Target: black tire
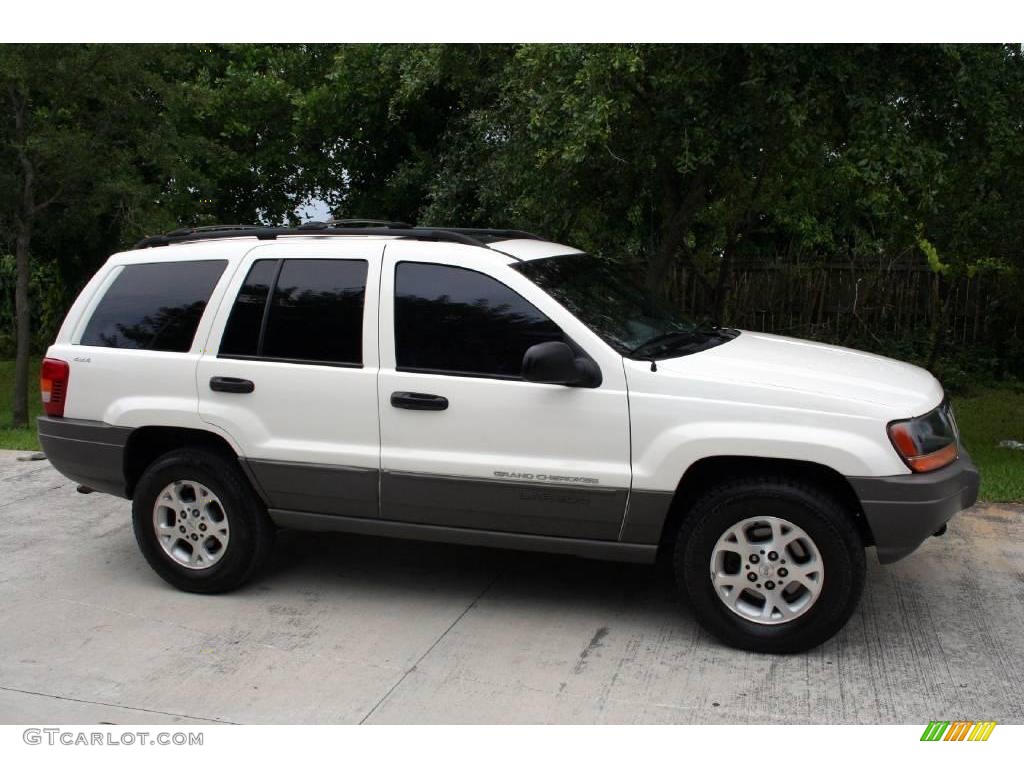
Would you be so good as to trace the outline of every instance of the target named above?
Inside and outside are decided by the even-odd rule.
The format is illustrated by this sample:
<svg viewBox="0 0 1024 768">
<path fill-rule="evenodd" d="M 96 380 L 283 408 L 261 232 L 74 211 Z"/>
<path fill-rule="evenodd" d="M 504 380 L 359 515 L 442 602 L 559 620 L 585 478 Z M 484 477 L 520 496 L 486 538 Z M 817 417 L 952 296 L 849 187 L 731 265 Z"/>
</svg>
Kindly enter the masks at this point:
<svg viewBox="0 0 1024 768">
<path fill-rule="evenodd" d="M 696 501 L 680 526 L 674 543 L 673 568 L 678 591 L 703 627 L 727 644 L 740 649 L 770 653 L 794 653 L 809 650 L 829 639 L 845 625 L 860 600 L 866 573 L 864 545 L 849 511 L 830 495 L 813 486 L 778 476 L 737 479 L 712 488 Z M 759 624 L 735 613 L 717 595 L 711 579 L 711 559 L 716 543 L 731 526 L 745 519 L 762 515 L 778 517 L 796 524 L 808 534 L 821 554 L 824 576 L 819 597 L 803 615 L 782 624 Z"/>
<path fill-rule="evenodd" d="M 138 545 L 149 564 L 166 582 L 184 591 L 210 594 L 233 590 L 249 580 L 266 561 L 271 551 L 274 537 L 274 527 L 263 504 L 234 459 L 205 449 L 185 448 L 164 454 L 148 467 L 137 484 L 133 498 L 133 528 Z M 153 524 L 154 508 L 158 496 L 167 485 L 179 480 L 190 480 L 203 484 L 219 498 L 229 525 L 230 537 L 220 559 L 207 569 L 192 570 L 175 561 L 161 547 Z"/>
</svg>

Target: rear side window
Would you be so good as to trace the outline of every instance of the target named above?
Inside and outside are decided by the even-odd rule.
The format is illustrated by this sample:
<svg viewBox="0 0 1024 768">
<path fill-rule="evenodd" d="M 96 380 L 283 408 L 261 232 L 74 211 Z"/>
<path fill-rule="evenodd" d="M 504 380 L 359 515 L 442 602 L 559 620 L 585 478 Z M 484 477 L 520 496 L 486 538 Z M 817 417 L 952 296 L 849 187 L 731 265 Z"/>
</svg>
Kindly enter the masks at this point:
<svg viewBox="0 0 1024 768">
<path fill-rule="evenodd" d="M 208 260 L 125 265 L 107 291 L 89 320 L 79 343 L 83 345 L 159 351 L 186 352 L 190 350 L 199 323 L 211 294 L 228 263 L 223 260 Z"/>
<path fill-rule="evenodd" d="M 255 262 L 239 292 L 224 332 L 219 351 L 221 356 L 257 356 L 262 320 L 265 309 L 267 296 L 275 280 L 280 264 L 279 260 L 263 260 Z"/>
<path fill-rule="evenodd" d="M 362 364 L 362 331 L 365 291 L 368 263 L 364 260 L 320 259 L 289 259 L 285 260 L 262 260 L 255 262 L 239 292 L 225 329 L 219 352 L 220 356 L 325 364 L 358 366 Z"/>
<path fill-rule="evenodd" d="M 469 269 L 427 263 L 401 262 L 395 268 L 395 334 L 397 366 L 400 370 L 500 378 L 521 378 L 523 355 L 531 345 L 548 341 L 566 341 L 566 337 L 555 323 L 520 295 L 499 281 Z"/>
</svg>

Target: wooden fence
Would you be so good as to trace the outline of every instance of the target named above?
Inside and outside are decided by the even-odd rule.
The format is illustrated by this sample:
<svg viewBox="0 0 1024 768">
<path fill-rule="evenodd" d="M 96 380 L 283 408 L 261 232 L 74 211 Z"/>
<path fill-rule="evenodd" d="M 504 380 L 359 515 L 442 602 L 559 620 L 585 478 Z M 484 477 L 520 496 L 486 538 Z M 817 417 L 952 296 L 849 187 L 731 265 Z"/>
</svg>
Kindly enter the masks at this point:
<svg viewBox="0 0 1024 768">
<path fill-rule="evenodd" d="M 899 340 L 922 340 L 929 336 L 938 311 L 945 317 L 942 324 L 948 343 L 965 344 L 991 341 L 994 336 L 1020 336 L 1022 303 L 1007 295 L 1005 278 L 991 273 L 939 284 L 940 278 L 925 265 L 911 264 L 867 265 L 831 263 L 809 265 L 775 262 L 734 264 L 724 319 L 724 323 L 746 329 L 841 342 L 856 338 L 875 341 L 871 346 L 884 346 Z M 689 269 L 678 268 L 672 276 L 671 297 L 693 317 L 708 316 L 712 311 L 712 295 Z"/>
</svg>

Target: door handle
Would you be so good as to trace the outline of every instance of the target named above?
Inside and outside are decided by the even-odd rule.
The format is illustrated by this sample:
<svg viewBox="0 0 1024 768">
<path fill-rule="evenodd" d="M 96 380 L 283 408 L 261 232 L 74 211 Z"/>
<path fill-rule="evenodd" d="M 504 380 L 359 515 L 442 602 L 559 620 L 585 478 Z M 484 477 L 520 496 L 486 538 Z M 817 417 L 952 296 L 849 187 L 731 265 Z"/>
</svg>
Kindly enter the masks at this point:
<svg viewBox="0 0 1024 768">
<path fill-rule="evenodd" d="M 215 376 L 210 379 L 209 384 L 211 390 L 220 392 L 231 393 L 250 393 L 254 391 L 254 383 L 250 380 L 232 377 L 227 377 Z"/>
<path fill-rule="evenodd" d="M 389 401 L 393 407 L 412 410 L 439 411 L 448 409 L 448 399 L 442 396 L 413 392 L 393 392 Z"/>
</svg>

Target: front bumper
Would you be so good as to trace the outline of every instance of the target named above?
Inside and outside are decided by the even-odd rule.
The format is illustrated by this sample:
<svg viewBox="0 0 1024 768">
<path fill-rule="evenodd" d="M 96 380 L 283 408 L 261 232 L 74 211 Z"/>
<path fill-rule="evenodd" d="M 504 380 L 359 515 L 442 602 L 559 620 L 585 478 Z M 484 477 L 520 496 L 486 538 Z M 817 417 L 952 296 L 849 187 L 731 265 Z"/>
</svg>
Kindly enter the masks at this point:
<svg viewBox="0 0 1024 768">
<path fill-rule="evenodd" d="M 884 564 L 894 562 L 910 554 L 927 538 L 958 512 L 973 505 L 977 499 L 981 476 L 962 447 L 958 459 L 948 466 L 932 472 L 881 477 L 852 477 L 848 478 L 860 501 L 874 540 L 879 561 Z"/>
</svg>

